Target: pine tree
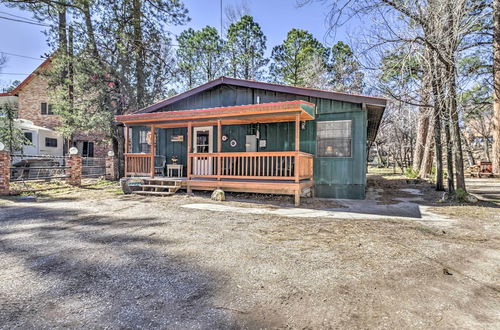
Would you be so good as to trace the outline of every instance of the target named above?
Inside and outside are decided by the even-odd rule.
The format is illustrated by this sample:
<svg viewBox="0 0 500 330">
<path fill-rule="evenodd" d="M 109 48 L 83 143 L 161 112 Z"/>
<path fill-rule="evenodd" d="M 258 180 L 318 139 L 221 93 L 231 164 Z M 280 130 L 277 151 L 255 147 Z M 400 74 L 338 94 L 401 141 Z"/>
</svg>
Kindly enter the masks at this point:
<svg viewBox="0 0 500 330">
<path fill-rule="evenodd" d="M 287 84 L 295 86 L 306 86 L 306 81 L 307 69 L 313 59 L 318 56 L 326 62 L 328 51 L 319 41 L 314 38 L 312 34 L 307 31 L 299 29 L 292 29 L 287 35 L 287 37 L 282 44 L 274 47 L 271 55 L 270 80 L 274 82 Z"/>
<path fill-rule="evenodd" d="M 264 53 L 266 49 L 266 37 L 263 33 L 259 24 L 254 21 L 252 16 L 246 15 L 239 20 L 231 24 L 228 30 L 226 47 L 229 58 L 229 74 L 236 78 L 251 79 L 259 79 L 262 75 L 262 69 L 267 63 L 267 59 L 264 58 Z"/>
</svg>

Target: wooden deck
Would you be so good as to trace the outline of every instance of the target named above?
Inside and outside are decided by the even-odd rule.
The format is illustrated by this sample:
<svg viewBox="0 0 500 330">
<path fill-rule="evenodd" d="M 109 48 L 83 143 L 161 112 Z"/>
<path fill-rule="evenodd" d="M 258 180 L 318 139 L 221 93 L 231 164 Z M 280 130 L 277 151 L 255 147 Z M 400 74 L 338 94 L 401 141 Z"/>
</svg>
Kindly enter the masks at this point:
<svg viewBox="0 0 500 330">
<path fill-rule="evenodd" d="M 300 205 L 300 197 L 303 192 L 313 186 L 313 155 L 298 151 L 289 151 L 287 152 L 248 152 L 226 153 L 188 153 L 187 177 L 181 179 L 181 187 L 189 191 L 196 190 L 207 190 L 222 189 L 226 191 L 291 195 L 295 196 L 295 204 Z M 154 172 L 151 166 L 154 162 L 154 156 L 150 154 L 126 154 L 126 176 L 145 177 Z"/>
</svg>

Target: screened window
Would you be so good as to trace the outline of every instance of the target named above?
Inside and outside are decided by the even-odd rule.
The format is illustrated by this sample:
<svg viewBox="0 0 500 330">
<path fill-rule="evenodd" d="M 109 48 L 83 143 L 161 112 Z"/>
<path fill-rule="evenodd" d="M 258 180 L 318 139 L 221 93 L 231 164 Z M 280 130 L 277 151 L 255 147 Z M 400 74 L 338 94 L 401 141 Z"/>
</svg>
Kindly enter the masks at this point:
<svg viewBox="0 0 500 330">
<path fill-rule="evenodd" d="M 53 115 L 53 113 L 52 104 L 47 104 L 49 103 L 42 102 L 41 105 L 41 114 L 48 115 Z"/>
<path fill-rule="evenodd" d="M 317 157 L 352 157 L 352 120 L 342 120 L 340 121 L 325 121 L 317 122 Z"/>
<path fill-rule="evenodd" d="M 149 131 L 145 130 L 140 130 L 139 133 L 139 153 L 149 153 L 150 149 L 150 145 L 148 143 L 148 133 L 150 133 Z"/>
<path fill-rule="evenodd" d="M 57 139 L 51 138 L 45 138 L 45 146 L 48 147 L 57 147 Z"/>
</svg>

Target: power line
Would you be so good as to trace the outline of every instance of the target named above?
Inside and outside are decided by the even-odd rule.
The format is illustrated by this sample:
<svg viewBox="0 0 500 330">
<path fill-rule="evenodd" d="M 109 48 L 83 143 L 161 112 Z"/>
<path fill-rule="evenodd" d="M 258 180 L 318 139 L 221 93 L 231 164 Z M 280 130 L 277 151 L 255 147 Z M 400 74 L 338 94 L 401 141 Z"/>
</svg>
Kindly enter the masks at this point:
<svg viewBox="0 0 500 330">
<path fill-rule="evenodd" d="M 20 57 L 30 59 L 38 60 L 42 61 L 46 59 L 40 58 L 32 57 L 24 55 L 12 53 L 4 52 L 5 51 L 0 51 L 1 54 L 7 54 L 5 55 Z"/>
<path fill-rule="evenodd" d="M 17 22 L 29 24 L 34 25 L 48 27 L 50 27 L 50 25 L 40 23 L 36 23 L 31 21 L 29 21 L 18 19 L 11 18 L 3 16 L 0 16 L 0 19 L 3 19 Z"/>
<path fill-rule="evenodd" d="M 0 72 L 0 74 L 9 75 L 30 75 L 26 73 L 12 73 L 4 72 Z"/>
<path fill-rule="evenodd" d="M 4 14 L 14 17 L 19 18 L 26 21 L 30 21 L 34 23 L 38 23 L 38 22 L 32 19 L 27 18 L 22 16 L 11 14 L 13 13 L 3 12 L 5 11 L 0 11 L 0 14 Z"/>
</svg>

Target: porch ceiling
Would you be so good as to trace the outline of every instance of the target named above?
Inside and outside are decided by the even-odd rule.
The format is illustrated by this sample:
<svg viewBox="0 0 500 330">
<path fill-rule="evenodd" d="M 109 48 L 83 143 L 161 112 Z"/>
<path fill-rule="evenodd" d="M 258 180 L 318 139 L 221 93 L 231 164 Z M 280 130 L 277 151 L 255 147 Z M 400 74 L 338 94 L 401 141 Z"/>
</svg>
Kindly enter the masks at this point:
<svg viewBox="0 0 500 330">
<path fill-rule="evenodd" d="M 153 125 L 157 127 L 185 127 L 189 121 L 201 125 L 216 125 L 218 120 L 224 125 L 255 123 L 286 122 L 295 120 L 298 113 L 301 121 L 314 120 L 315 108 L 314 103 L 298 100 L 296 101 L 278 102 L 262 104 L 222 107 L 203 109 L 175 111 L 136 114 L 115 116 L 116 121 L 123 123 L 129 126 L 142 125 Z"/>
</svg>

